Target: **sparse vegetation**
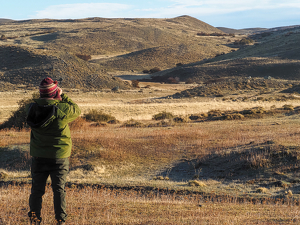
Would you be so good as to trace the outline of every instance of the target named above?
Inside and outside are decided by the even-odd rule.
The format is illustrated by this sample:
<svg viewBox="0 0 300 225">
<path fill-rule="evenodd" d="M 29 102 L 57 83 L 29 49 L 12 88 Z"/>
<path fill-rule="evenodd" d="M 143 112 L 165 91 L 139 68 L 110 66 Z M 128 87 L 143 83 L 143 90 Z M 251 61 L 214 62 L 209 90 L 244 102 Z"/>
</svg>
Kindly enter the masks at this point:
<svg viewBox="0 0 300 225">
<path fill-rule="evenodd" d="M 89 121 L 98 122 L 108 122 L 112 120 L 116 120 L 116 118 L 114 116 L 110 115 L 98 110 L 94 109 L 91 110 L 87 113 L 83 115 L 83 118 Z"/>
<path fill-rule="evenodd" d="M 65 92 L 82 107 L 83 116 L 70 123 L 73 145 L 67 188 L 69 217 L 73 224 L 276 224 L 299 224 L 298 208 L 300 203 L 299 178 L 300 157 L 299 140 L 300 89 L 298 80 L 299 74 L 299 54 L 294 47 L 300 42 L 298 28 L 292 30 L 268 32 L 250 36 L 226 34 L 192 17 L 184 16 L 171 19 L 153 19 L 149 25 L 149 19 L 116 19 L 94 18 L 60 21 L 41 20 L 1 25 L 0 70 L 2 95 L 0 113 L 2 118 L 9 118 L 1 125 L 0 136 L 0 203 L 0 224 L 27 224 L 27 210 L 30 178 L 29 131 L 24 123 L 24 105 L 33 100 L 29 95 L 43 76 L 54 75 Z M 43 212 L 45 222 L 54 223 L 52 199 L 48 185 Z M 125 78 L 146 77 L 150 80 L 121 81 L 118 76 Z M 16 105 L 15 95 L 23 97 Z M 156 81 L 150 85 L 144 81 Z"/>
<path fill-rule="evenodd" d="M 39 95 L 38 93 L 34 93 L 32 96 L 32 98 L 20 100 L 18 103 L 18 108 L 8 120 L 1 124 L 0 125 L 0 130 L 3 129 L 11 129 L 9 128 L 21 129 L 29 126 L 26 123 L 26 113 L 25 109 L 26 105 L 34 101 L 32 100 L 39 97 Z"/>
<path fill-rule="evenodd" d="M 131 83 L 132 83 L 132 87 L 136 88 L 140 88 L 139 83 L 140 82 L 136 80 L 132 80 Z"/>
<path fill-rule="evenodd" d="M 86 61 L 90 60 L 91 58 L 91 56 L 90 55 L 82 54 L 75 54 L 77 57 Z"/>
<path fill-rule="evenodd" d="M 234 43 L 234 45 L 248 45 L 254 43 L 254 40 L 250 38 L 243 38 L 240 40 L 236 40 Z"/>
<path fill-rule="evenodd" d="M 173 119 L 174 117 L 174 115 L 172 113 L 164 111 L 165 112 L 161 112 L 155 115 L 154 115 L 152 119 L 154 120 L 158 120 Z"/>
</svg>

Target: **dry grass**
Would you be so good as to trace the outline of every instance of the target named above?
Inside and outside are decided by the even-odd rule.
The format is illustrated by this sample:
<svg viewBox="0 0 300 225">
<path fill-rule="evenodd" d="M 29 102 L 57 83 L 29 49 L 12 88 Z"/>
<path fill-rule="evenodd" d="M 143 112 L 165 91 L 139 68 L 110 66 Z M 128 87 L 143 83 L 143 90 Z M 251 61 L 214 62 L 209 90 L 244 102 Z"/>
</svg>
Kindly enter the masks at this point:
<svg viewBox="0 0 300 225">
<path fill-rule="evenodd" d="M 268 165 L 268 156 L 254 151 L 251 158 L 244 154 L 245 146 L 256 146 L 271 140 L 276 140 L 276 145 L 291 146 L 298 146 L 299 140 L 299 114 L 285 116 L 273 116 L 260 119 L 252 119 L 236 121 L 213 121 L 201 123 L 178 123 L 171 127 L 132 128 L 124 127 L 120 124 L 109 124 L 105 127 L 93 126 L 81 119 L 72 124 L 73 151 L 71 159 L 71 170 L 67 180 L 71 183 L 81 185 L 82 189 L 72 188 L 67 188 L 68 210 L 71 224 L 193 224 L 299 224 L 299 215 L 298 206 L 293 205 L 298 199 L 300 191 L 296 183 L 288 183 L 292 179 L 296 179 L 297 174 L 290 163 L 272 170 L 275 179 L 267 177 L 268 171 L 261 170 Z M 19 158 L 22 152 L 28 151 L 29 137 L 29 130 L 24 129 L 19 131 L 11 129 L 0 131 L 0 159 L 1 171 L 8 175 L 3 181 L 21 181 L 30 182 L 28 167 L 28 160 L 18 160 L 19 170 L 5 168 L 11 162 L 7 156 L 14 154 Z M 4 187 L 0 188 L 0 224 L 27 224 L 29 185 Z M 203 166 L 203 170 L 197 168 L 199 162 L 203 161 L 215 163 L 236 158 L 226 158 L 235 151 L 246 158 L 251 165 L 258 168 L 254 179 L 246 176 L 242 179 L 228 176 L 226 182 L 221 178 L 208 176 L 207 168 L 212 171 L 218 167 L 211 168 Z M 53 209 L 51 192 L 48 187 L 44 201 L 43 216 L 47 222 L 53 223 Z M 90 183 L 113 187 L 126 187 L 131 186 L 148 187 L 152 189 L 145 195 L 142 188 L 135 192 L 118 189 L 109 190 L 91 188 Z M 249 196 L 244 199 L 265 198 L 266 204 L 239 203 L 240 196 Z M 85 93 L 76 100 L 83 102 L 97 100 L 95 93 Z M 174 194 L 163 195 L 155 190 L 175 190 Z M 277 182 L 280 186 L 264 188 L 263 185 Z M 204 193 L 212 197 L 206 199 L 199 193 Z M 274 197 L 278 197 L 279 204 L 274 203 Z M 291 149 L 291 153 L 282 151 L 284 155 L 294 154 Z M 294 100 L 291 104 L 287 103 L 279 105 L 296 105 Z M 77 93 L 70 93 L 73 100 Z M 103 104 L 109 100 L 107 98 L 102 100 Z M 87 98 L 95 94 L 95 98 Z M 226 107 L 234 107 L 227 103 Z M 7 204 L 15 206 L 7 208 Z M 234 160 L 230 166 L 235 166 Z M 213 156 L 217 160 L 212 162 Z M 183 191 L 186 195 L 179 194 Z M 119 111 L 119 115 L 124 112 Z"/>
<path fill-rule="evenodd" d="M 170 194 L 165 195 L 152 193 L 148 194 L 144 194 L 133 191 L 127 191 L 86 188 L 82 189 L 72 188 L 67 188 L 67 211 L 69 215 L 68 224 L 86 224 L 175 224 L 276 224 L 299 224 L 300 220 L 299 207 L 291 202 L 283 204 L 281 202 L 269 204 L 253 203 L 238 203 L 235 198 L 204 199 L 200 196 L 177 196 Z M 5 225 L 12 224 L 28 224 L 28 197 L 30 193 L 30 189 L 28 185 L 23 186 L 9 186 L 0 188 L 0 223 Z M 52 192 L 48 186 L 44 198 L 42 216 L 46 224 L 54 224 L 54 217 L 52 199 Z"/>
<path fill-rule="evenodd" d="M 74 89 L 66 89 L 66 93 L 80 106 L 83 114 L 87 113 L 93 109 L 98 110 L 116 117 L 117 120 L 122 121 L 126 121 L 131 119 L 138 120 L 151 120 L 154 115 L 166 111 L 176 115 L 185 115 L 205 113 L 214 110 L 220 110 L 225 111 L 234 110 L 238 111 L 255 107 L 262 107 L 267 110 L 271 108 L 279 108 L 285 105 L 291 105 L 295 106 L 300 105 L 300 98 L 286 99 L 284 102 L 280 101 L 245 101 L 237 99 L 237 96 L 233 96 L 233 101 L 228 96 L 228 100 L 225 101 L 221 98 L 202 97 L 195 98 L 173 99 L 166 99 L 165 96 L 172 95 L 179 91 L 196 86 L 192 85 L 179 84 L 177 85 L 161 84 L 153 83 L 149 89 L 142 89 L 143 93 L 138 90 L 128 91 L 123 91 L 119 93 L 114 93 L 107 90 L 92 92 L 85 92 Z M 20 91 L 22 90 L 14 92 L 1 92 L 0 95 L 0 123 L 7 119 L 18 107 L 17 102 L 25 98 L 30 98 L 35 91 Z M 243 95 L 252 95 L 254 93 L 248 93 Z M 143 87 L 148 83 L 142 83 Z"/>
</svg>

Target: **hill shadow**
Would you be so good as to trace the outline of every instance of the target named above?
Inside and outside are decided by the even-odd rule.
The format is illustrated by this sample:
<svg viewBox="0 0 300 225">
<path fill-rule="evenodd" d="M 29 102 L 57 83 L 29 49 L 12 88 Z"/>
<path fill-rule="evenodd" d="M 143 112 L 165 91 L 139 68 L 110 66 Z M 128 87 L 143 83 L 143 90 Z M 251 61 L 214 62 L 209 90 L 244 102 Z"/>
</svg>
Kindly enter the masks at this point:
<svg viewBox="0 0 300 225">
<path fill-rule="evenodd" d="M 58 35 L 58 34 L 56 31 L 55 33 L 51 33 L 43 35 L 37 36 L 35 36 L 31 37 L 32 40 L 39 41 L 46 43 L 57 39 Z"/>
<path fill-rule="evenodd" d="M 261 184 L 271 178 L 274 180 L 284 180 L 293 183 L 299 183 L 300 181 L 294 178 L 300 175 L 300 159 L 299 154 L 300 147 L 276 145 L 273 141 L 269 141 L 261 144 L 255 144 L 251 143 L 248 145 L 238 146 L 231 149 L 227 149 L 191 160 L 182 160 L 177 162 L 157 175 L 160 176 L 169 177 L 170 180 L 178 182 L 186 182 L 193 179 L 206 179 L 239 180 L 243 182 L 248 182 L 259 177 L 263 176 L 263 179 L 260 180 Z"/>
</svg>

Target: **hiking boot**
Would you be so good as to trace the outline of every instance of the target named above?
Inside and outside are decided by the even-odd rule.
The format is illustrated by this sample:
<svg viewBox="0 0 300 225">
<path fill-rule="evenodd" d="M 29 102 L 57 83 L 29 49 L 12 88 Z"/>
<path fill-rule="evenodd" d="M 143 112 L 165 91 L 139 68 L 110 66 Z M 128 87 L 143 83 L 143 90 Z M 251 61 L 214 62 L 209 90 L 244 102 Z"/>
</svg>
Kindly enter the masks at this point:
<svg viewBox="0 0 300 225">
<path fill-rule="evenodd" d="M 56 225 L 65 225 L 65 222 L 61 220 L 57 220 L 59 221 L 56 221 Z"/>
<path fill-rule="evenodd" d="M 30 218 L 30 225 L 40 225 L 41 224 L 41 220 L 39 219 L 38 218 L 34 212 L 32 212 Z"/>
</svg>

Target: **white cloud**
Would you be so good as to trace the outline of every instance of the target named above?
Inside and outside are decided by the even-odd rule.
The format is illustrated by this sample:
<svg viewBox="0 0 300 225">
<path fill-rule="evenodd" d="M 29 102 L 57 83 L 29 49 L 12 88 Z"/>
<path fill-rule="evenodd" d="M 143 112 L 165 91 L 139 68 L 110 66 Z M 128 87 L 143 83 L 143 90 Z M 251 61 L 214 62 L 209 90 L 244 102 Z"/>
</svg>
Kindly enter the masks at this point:
<svg viewBox="0 0 300 225">
<path fill-rule="evenodd" d="M 189 15 L 211 24 L 215 25 L 227 23 L 231 25 L 243 23 L 241 26 L 249 26 L 256 23 L 262 26 L 274 26 L 270 23 L 273 21 L 277 24 L 281 21 L 291 20 L 296 21 L 300 20 L 300 15 L 297 13 L 300 8 L 300 0 L 246 0 L 242 1 L 232 0 L 153 0 L 150 5 L 148 1 L 139 1 L 130 1 L 132 5 L 115 3 L 94 3 L 70 4 L 63 4 L 50 6 L 43 10 L 37 12 L 32 18 L 42 18 L 69 19 L 93 17 L 116 18 L 170 18 L 183 15 Z M 269 20 L 269 24 L 264 23 Z M 121 0 L 112 0 L 116 2 Z"/>
<path fill-rule="evenodd" d="M 34 18 L 48 18 L 63 19 L 67 19 L 93 17 L 123 17 L 119 14 L 124 12 L 132 7 L 130 5 L 114 3 L 80 3 L 78 4 L 68 4 L 56 5 L 50 6 L 43 10 L 37 12 Z"/>
<path fill-rule="evenodd" d="M 168 7 L 160 8 L 159 7 L 150 9 L 139 9 L 145 12 L 142 17 L 172 17 L 182 15 L 189 15 L 194 16 L 200 19 L 207 16 L 215 16 L 219 18 L 227 14 L 248 12 L 258 10 L 261 12 L 266 12 L 269 10 L 278 10 L 278 16 L 283 15 L 289 15 L 289 8 L 294 10 L 298 8 L 300 9 L 300 0 L 287 0 L 283 2 L 282 0 L 249 0 L 245 1 L 229 0 L 169 0 L 170 4 Z M 269 15 L 265 15 L 266 17 Z"/>
</svg>

